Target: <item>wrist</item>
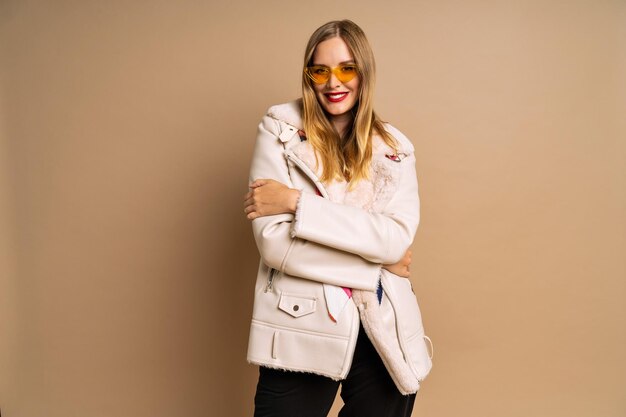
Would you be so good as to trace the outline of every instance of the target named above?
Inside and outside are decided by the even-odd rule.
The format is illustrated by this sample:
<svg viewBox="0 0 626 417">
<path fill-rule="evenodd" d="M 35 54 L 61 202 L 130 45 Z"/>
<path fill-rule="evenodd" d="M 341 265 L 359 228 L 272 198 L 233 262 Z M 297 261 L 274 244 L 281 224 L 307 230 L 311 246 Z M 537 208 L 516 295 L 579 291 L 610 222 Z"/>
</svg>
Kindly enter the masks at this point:
<svg viewBox="0 0 626 417">
<path fill-rule="evenodd" d="M 295 214 L 297 209 L 297 204 L 300 197 L 302 191 L 297 189 L 290 189 L 291 196 L 290 199 L 289 207 L 290 213 Z"/>
</svg>

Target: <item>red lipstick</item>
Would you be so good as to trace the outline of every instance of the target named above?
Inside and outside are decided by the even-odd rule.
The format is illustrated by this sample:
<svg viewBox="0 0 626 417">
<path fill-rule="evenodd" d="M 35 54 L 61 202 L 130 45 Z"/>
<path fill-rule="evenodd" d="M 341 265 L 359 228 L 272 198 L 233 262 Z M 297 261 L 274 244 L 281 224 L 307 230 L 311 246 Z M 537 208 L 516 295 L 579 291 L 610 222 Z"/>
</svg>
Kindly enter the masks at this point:
<svg viewBox="0 0 626 417">
<path fill-rule="evenodd" d="M 330 102 L 336 103 L 342 101 L 347 97 L 349 93 L 347 92 L 341 92 L 339 93 L 326 93 L 324 94 Z"/>
</svg>

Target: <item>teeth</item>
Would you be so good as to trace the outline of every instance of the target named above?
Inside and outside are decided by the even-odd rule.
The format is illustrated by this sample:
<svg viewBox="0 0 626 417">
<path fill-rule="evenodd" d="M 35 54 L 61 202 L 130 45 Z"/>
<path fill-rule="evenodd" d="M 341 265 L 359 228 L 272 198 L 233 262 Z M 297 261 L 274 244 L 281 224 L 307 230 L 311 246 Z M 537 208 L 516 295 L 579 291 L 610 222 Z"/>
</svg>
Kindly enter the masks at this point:
<svg viewBox="0 0 626 417">
<path fill-rule="evenodd" d="M 347 94 L 348 93 L 339 93 L 337 94 L 329 94 L 329 97 L 334 99 L 339 98 Z"/>
</svg>

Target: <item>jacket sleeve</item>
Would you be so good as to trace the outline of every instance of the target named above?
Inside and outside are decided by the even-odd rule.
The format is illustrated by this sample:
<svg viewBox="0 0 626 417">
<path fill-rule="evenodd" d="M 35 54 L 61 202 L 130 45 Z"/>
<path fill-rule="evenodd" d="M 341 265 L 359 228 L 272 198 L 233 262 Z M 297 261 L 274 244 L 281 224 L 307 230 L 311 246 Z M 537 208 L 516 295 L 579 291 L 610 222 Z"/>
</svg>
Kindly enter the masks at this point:
<svg viewBox="0 0 626 417">
<path fill-rule="evenodd" d="M 410 152 L 401 162 L 401 171 L 398 188 L 384 210 L 380 213 L 370 212 L 361 208 L 340 204 L 310 193 L 302 193 L 299 200 L 290 236 L 322 244 L 336 249 L 356 254 L 374 263 L 391 264 L 400 260 L 413 241 L 420 219 L 420 205 L 414 153 Z"/>
<path fill-rule="evenodd" d="M 294 276 L 340 286 L 372 291 L 376 289 L 381 268 L 380 263 L 370 261 L 357 254 L 335 248 L 319 242 L 315 242 L 299 237 L 291 236 L 291 227 L 294 220 L 294 214 L 280 214 L 258 217 L 252 221 L 253 232 L 257 246 L 264 263 L 270 267 Z M 271 178 L 293 188 L 283 147 L 279 139 L 279 126 L 277 121 L 266 115 L 259 124 L 252 160 L 249 181 L 260 178 Z M 302 195 L 311 194 L 302 191 Z"/>
</svg>

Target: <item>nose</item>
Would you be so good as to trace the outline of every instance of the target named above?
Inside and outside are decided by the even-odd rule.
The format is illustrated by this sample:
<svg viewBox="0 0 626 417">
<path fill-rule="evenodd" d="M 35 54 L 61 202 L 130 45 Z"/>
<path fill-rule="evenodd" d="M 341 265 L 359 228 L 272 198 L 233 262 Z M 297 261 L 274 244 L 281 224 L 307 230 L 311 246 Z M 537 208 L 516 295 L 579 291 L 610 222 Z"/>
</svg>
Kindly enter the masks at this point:
<svg viewBox="0 0 626 417">
<path fill-rule="evenodd" d="M 330 74 L 327 84 L 331 89 L 337 87 L 338 87 L 342 84 L 333 71 L 331 71 Z"/>
</svg>

